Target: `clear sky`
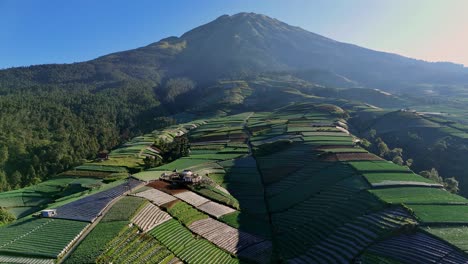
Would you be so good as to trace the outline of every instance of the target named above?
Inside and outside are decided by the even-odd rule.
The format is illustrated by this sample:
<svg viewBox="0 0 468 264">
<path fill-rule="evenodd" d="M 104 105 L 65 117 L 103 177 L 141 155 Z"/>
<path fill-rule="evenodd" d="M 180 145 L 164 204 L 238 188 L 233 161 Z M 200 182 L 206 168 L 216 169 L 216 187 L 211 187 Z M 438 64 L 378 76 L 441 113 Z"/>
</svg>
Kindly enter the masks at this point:
<svg viewBox="0 0 468 264">
<path fill-rule="evenodd" d="M 355 44 L 376 50 L 392 52 L 410 57 L 432 61 L 450 61 L 468 65 L 468 0 L 166 0 L 108 0 L 0 0 L 0 68 L 49 63 L 67 63 L 88 60 L 113 52 L 144 46 L 169 36 L 178 36 L 195 27 L 208 22 L 224 14 L 234 14 L 240 12 L 252 12 L 261 13 L 278 19 L 295 26 L 341 41 Z"/>
</svg>

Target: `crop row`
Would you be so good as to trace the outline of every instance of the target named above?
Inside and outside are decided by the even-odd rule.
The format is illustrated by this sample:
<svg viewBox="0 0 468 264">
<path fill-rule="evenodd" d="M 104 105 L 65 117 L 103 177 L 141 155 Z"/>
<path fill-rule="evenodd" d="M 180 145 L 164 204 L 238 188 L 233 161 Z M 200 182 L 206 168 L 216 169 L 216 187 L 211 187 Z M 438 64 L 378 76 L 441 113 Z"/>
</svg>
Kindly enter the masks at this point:
<svg viewBox="0 0 468 264">
<path fill-rule="evenodd" d="M 161 210 L 156 206 L 150 203 L 148 203 L 138 213 L 132 220 L 132 222 L 136 225 L 144 232 L 145 232 L 153 228 L 158 225 L 163 223 L 173 218 L 165 212 Z"/>
<path fill-rule="evenodd" d="M 108 205 L 111 202 L 116 198 L 120 196 L 138 186 L 142 184 L 142 182 L 133 179 L 129 179 L 128 181 L 122 184 L 107 190 L 91 195 L 87 196 L 83 198 L 66 204 L 57 208 L 57 218 L 68 219 L 83 221 L 93 222 L 101 213 Z"/>
<path fill-rule="evenodd" d="M 388 257 L 404 263 L 468 263 L 468 257 L 452 246 L 431 236 L 418 232 L 419 233 L 405 234 L 390 238 L 374 245 L 367 250 L 376 255 Z"/>
<path fill-rule="evenodd" d="M 207 263 L 220 264 L 240 263 L 238 260 L 222 250 L 218 248 L 206 240 L 202 239 L 196 239 L 189 230 L 184 227 L 178 222 L 175 220 L 170 220 L 150 230 L 149 234 L 153 236 L 186 263 L 198 263 L 203 264 Z"/>
<path fill-rule="evenodd" d="M 88 225 L 88 223 L 57 219 L 38 219 L 28 218 L 0 228 L 0 252 L 8 253 L 23 254 L 29 256 L 39 256 L 52 258 L 56 258 L 63 254 Z"/>
<path fill-rule="evenodd" d="M 111 222 L 99 222 L 84 239 L 65 261 L 66 264 L 94 263 L 98 256 L 102 254 L 106 249 L 106 244 L 110 242 L 113 239 L 128 225 L 128 221 L 115 221 Z"/>
<path fill-rule="evenodd" d="M 151 236 L 138 234 L 138 230 L 135 228 L 128 228 L 128 230 L 115 238 L 109 243 L 106 251 L 97 258 L 96 263 L 133 263 L 137 264 L 154 263 L 166 263 L 175 256 L 172 253 L 159 243 Z"/>
</svg>

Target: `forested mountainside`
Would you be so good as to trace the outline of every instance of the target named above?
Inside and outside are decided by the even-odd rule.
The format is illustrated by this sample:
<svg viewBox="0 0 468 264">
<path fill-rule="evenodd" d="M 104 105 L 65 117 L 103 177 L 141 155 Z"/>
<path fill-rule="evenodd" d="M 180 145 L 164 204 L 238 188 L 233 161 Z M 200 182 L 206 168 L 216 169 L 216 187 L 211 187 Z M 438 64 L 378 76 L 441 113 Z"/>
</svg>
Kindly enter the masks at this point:
<svg viewBox="0 0 468 264">
<path fill-rule="evenodd" d="M 106 55 L 90 61 L 70 64 L 56 64 L 6 69 L 0 72 L 0 189 L 4 190 L 28 185 L 54 175 L 87 159 L 93 159 L 98 152 L 111 149 L 133 136 L 183 119 L 184 115 L 191 114 L 245 111 L 278 107 L 301 97 L 336 98 L 361 101 L 381 107 L 401 108 L 415 104 L 408 96 L 388 95 L 377 88 L 411 93 L 412 98 L 425 89 L 452 91 L 451 97 L 464 91 L 461 87 L 467 80 L 466 69 L 458 65 L 422 62 L 396 55 L 374 51 L 329 39 L 265 16 L 251 13 L 242 13 L 230 16 L 226 15 L 177 37 L 170 37 L 137 49 Z"/>
</svg>

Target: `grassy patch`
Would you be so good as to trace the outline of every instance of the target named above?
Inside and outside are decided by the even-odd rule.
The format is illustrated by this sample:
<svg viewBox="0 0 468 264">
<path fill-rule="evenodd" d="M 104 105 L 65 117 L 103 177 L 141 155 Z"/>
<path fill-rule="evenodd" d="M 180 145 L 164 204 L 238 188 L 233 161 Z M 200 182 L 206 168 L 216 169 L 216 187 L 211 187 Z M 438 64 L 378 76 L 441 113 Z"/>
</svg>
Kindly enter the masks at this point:
<svg viewBox="0 0 468 264">
<path fill-rule="evenodd" d="M 142 206 L 142 205 L 146 203 L 146 200 L 139 197 L 129 196 L 125 196 L 113 205 L 103 218 L 101 221 L 103 222 L 122 221 L 129 221 L 133 216 Z"/>
<path fill-rule="evenodd" d="M 419 175 L 411 173 L 400 173 L 396 172 L 394 173 L 363 173 L 362 175 L 371 183 L 379 183 L 385 181 L 410 181 L 417 182 L 432 183 L 436 183 L 433 181 L 425 178 Z"/>
<path fill-rule="evenodd" d="M 424 227 L 423 229 L 428 232 L 454 245 L 464 251 L 468 251 L 468 226 L 460 226 L 452 227 L 446 226 L 448 227 Z"/>
<path fill-rule="evenodd" d="M 433 188 L 423 187 L 402 187 L 398 188 L 394 188 L 378 189 L 368 190 L 377 196 L 384 201 L 390 203 L 396 204 L 400 203 L 409 204 L 439 204 L 462 203 L 467 203 L 468 201 L 464 198 L 460 196 L 447 192 L 446 190 Z"/>
<path fill-rule="evenodd" d="M 409 207 L 413 210 L 414 214 L 423 222 L 436 223 L 468 223 L 468 205 L 410 205 Z"/>
<path fill-rule="evenodd" d="M 208 216 L 194 208 L 190 205 L 184 202 L 180 201 L 179 201 L 169 206 L 168 211 L 171 215 L 177 219 L 186 226 L 188 226 L 192 223 L 199 220 L 208 218 Z"/>
</svg>

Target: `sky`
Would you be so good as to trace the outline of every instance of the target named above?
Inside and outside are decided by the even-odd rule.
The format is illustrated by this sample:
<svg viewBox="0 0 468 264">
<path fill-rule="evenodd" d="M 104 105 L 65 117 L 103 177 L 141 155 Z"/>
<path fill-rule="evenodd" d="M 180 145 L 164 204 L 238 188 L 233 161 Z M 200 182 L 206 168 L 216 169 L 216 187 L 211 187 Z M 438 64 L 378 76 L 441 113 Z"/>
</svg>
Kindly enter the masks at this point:
<svg viewBox="0 0 468 264">
<path fill-rule="evenodd" d="M 81 0 L 49 0 L 45 1 L 29 0 L 0 0 L 0 68 L 52 63 L 69 63 L 89 60 L 110 53 L 144 46 L 169 36 L 179 36 L 193 28 L 211 21 L 224 14 L 234 14 L 240 12 L 252 12 L 264 14 L 290 24 L 333 39 L 377 50 L 395 53 L 414 58 L 430 61 L 450 61 L 468 66 L 468 0 L 169 0 L 115 0 L 111 1 Z"/>
</svg>

